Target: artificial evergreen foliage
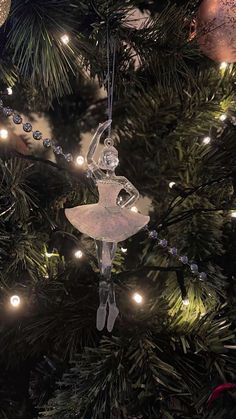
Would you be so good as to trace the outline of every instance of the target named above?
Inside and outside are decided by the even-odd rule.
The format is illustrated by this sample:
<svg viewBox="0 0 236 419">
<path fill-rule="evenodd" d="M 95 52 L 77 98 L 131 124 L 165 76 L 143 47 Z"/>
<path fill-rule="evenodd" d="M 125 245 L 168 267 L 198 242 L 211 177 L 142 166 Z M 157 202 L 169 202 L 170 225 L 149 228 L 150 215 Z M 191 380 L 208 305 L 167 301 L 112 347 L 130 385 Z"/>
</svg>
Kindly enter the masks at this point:
<svg viewBox="0 0 236 419">
<path fill-rule="evenodd" d="M 107 27 L 110 41 L 116 46 L 115 76 L 112 133 L 117 143 L 120 159 L 118 173 L 127 177 L 150 202 L 150 227 L 200 267 L 199 271 L 207 272 L 207 279 L 201 281 L 183 264 L 160 246 L 143 231 L 121 244 L 128 252 L 118 249 L 113 268 L 120 314 L 112 334 L 96 331 L 99 273 L 93 241 L 81 234 L 70 225 L 64 215 L 64 208 L 97 201 L 97 192 L 85 166 L 81 168 L 58 157 L 53 161 L 48 160 L 46 152 L 21 154 L 0 138 L 0 367 L 0 419 L 178 419 L 229 419 L 235 416 L 235 392 L 227 391 L 209 405 L 208 399 L 214 387 L 236 380 L 235 309 L 235 272 L 236 219 L 230 216 L 236 208 L 236 130 L 235 95 L 236 69 L 233 63 L 224 70 L 201 54 L 196 39 L 189 40 L 190 27 L 201 1 L 80 0 L 12 0 L 10 17 L 0 31 L 0 88 L 5 103 L 34 124 L 34 115 L 43 115 L 49 120 L 53 137 L 67 154 L 80 155 L 83 136 L 107 118 L 107 99 L 101 92 L 102 85 L 107 87 Z M 137 29 L 134 15 L 135 9 L 149 16 Z M 21 303 L 17 310 L 10 307 L 9 300 L 12 295 L 20 295 Z M 10 121 L 0 113 L 0 128 L 7 128 L 13 137 Z M 139 292 L 145 297 L 140 307 L 132 299 L 133 292 Z M 69 35 L 69 45 L 63 44 L 61 37 L 64 33 Z M 82 259 L 75 259 L 74 252 L 79 249 L 84 253 Z M 4 95 L 8 86 L 13 86 L 13 96 Z M 205 136 L 212 137 L 209 145 L 202 142 Z M 190 305 L 183 305 L 183 299 L 187 296 Z M 171 189 L 169 182 L 175 182 L 176 187 Z M 222 114 L 228 116 L 223 122 L 220 118 Z"/>
</svg>

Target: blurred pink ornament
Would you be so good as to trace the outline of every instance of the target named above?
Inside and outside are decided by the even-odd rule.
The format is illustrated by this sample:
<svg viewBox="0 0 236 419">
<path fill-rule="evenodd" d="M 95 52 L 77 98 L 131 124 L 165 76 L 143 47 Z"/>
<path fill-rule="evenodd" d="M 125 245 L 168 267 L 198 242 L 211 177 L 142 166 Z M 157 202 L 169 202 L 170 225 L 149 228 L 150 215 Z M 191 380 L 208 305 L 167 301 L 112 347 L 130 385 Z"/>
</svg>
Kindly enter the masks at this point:
<svg viewBox="0 0 236 419">
<path fill-rule="evenodd" d="M 197 36 L 198 42 L 203 53 L 216 62 L 222 62 L 231 63 L 236 61 L 236 0 L 203 0 L 200 6 L 197 14 L 195 31 Z"/>
<path fill-rule="evenodd" d="M 11 5 L 11 0 L 0 0 L 0 27 L 4 24 L 9 14 Z"/>
</svg>

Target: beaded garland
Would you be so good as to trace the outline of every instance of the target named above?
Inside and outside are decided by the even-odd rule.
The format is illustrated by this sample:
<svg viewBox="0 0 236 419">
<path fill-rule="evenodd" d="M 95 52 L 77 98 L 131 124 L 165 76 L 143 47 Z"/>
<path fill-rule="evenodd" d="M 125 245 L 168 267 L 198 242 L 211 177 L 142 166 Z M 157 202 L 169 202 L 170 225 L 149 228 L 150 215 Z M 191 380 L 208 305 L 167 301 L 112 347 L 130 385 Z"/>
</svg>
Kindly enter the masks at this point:
<svg viewBox="0 0 236 419">
<path fill-rule="evenodd" d="M 71 153 L 64 153 L 62 147 L 58 145 L 52 140 L 47 138 L 43 139 L 43 134 L 39 131 L 37 130 L 33 131 L 33 128 L 30 122 L 23 122 L 23 118 L 12 109 L 10 107 L 4 106 L 3 101 L 4 100 L 0 99 L 0 110 L 3 114 L 4 116 L 8 117 L 12 116 L 12 119 L 14 123 L 18 125 L 22 125 L 24 131 L 28 133 L 32 132 L 32 136 L 36 141 L 44 139 L 43 140 L 43 146 L 47 149 L 51 147 L 55 155 L 64 157 L 67 162 L 71 162 L 73 161 L 73 157 Z"/>
<path fill-rule="evenodd" d="M 146 228 L 149 238 L 156 240 L 158 245 L 163 248 L 167 250 L 172 256 L 178 258 L 179 261 L 183 264 L 189 267 L 192 274 L 198 277 L 199 280 L 203 281 L 207 279 L 207 274 L 204 272 L 199 272 L 199 269 L 197 264 L 193 262 L 189 261 L 187 256 L 183 255 L 182 256 L 178 254 L 178 251 L 176 247 L 169 247 L 166 239 L 159 239 L 158 236 L 158 232 L 155 230 L 150 230 Z"/>
</svg>

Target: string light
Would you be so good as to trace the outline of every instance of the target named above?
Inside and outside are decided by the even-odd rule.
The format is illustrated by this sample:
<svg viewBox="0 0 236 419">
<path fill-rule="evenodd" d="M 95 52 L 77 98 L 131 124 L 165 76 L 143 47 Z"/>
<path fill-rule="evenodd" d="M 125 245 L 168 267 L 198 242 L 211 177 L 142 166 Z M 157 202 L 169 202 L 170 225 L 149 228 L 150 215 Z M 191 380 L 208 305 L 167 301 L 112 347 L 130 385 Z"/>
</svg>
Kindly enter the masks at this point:
<svg viewBox="0 0 236 419">
<path fill-rule="evenodd" d="M 0 138 L 3 139 L 7 139 L 8 137 L 8 130 L 4 129 L 1 129 L 0 132 Z"/>
<path fill-rule="evenodd" d="M 211 141 L 211 137 L 207 136 L 205 137 L 204 137 L 202 142 L 203 142 L 204 145 L 206 145 L 210 143 Z"/>
<path fill-rule="evenodd" d="M 227 68 L 228 64 L 225 62 L 221 62 L 220 67 L 221 70 L 225 70 Z"/>
<path fill-rule="evenodd" d="M 138 210 L 136 206 L 132 206 L 134 207 L 131 207 L 131 211 L 137 213 L 138 213 Z"/>
<path fill-rule="evenodd" d="M 51 257 L 53 256 L 53 253 L 51 253 L 45 252 L 46 257 L 50 258 Z"/>
<path fill-rule="evenodd" d="M 226 120 L 227 116 L 226 114 L 223 114 L 218 118 L 223 122 Z"/>
<path fill-rule="evenodd" d="M 236 218 L 236 211 L 232 211 L 231 213 L 231 217 L 234 218 Z"/>
<path fill-rule="evenodd" d="M 121 251 L 124 253 L 127 253 L 127 248 L 125 248 L 121 247 Z"/>
<path fill-rule="evenodd" d="M 188 298 L 186 297 L 182 299 L 182 301 L 183 305 L 188 306 L 189 304 L 190 303 Z"/>
<path fill-rule="evenodd" d="M 143 300 L 143 299 L 142 295 L 136 292 L 136 293 L 133 294 L 132 299 L 138 304 L 142 304 Z"/>
<path fill-rule="evenodd" d="M 8 95 L 12 95 L 13 93 L 13 89 L 10 87 L 9 87 L 5 90 L 7 90 Z"/>
<path fill-rule="evenodd" d="M 69 43 L 70 39 L 68 35 L 66 34 L 65 34 L 61 36 L 61 41 L 66 45 Z"/>
<path fill-rule="evenodd" d="M 78 259 L 82 258 L 83 254 L 84 253 L 80 250 L 77 250 L 74 254 L 74 256 Z"/>
<path fill-rule="evenodd" d="M 19 296 L 17 295 L 13 295 L 12 297 L 11 295 L 10 302 L 13 307 L 17 307 L 19 306 L 21 301 Z"/>
<path fill-rule="evenodd" d="M 169 184 L 169 188 L 172 189 L 176 183 L 174 182 L 170 182 Z"/>
<path fill-rule="evenodd" d="M 76 164 L 80 166 L 82 166 L 84 164 L 85 160 L 83 156 L 79 155 L 76 159 Z"/>
</svg>

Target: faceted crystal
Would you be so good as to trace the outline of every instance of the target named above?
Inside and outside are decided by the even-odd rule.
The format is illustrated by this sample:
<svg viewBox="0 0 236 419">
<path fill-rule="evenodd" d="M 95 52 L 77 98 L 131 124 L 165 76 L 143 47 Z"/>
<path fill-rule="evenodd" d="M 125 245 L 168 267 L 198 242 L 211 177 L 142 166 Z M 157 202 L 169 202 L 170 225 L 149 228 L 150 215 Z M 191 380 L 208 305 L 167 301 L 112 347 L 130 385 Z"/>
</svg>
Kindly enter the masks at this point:
<svg viewBox="0 0 236 419">
<path fill-rule="evenodd" d="M 33 138 L 36 140 L 41 140 L 42 138 L 42 133 L 39 131 L 37 130 L 33 132 Z"/>
<path fill-rule="evenodd" d="M 65 158 L 67 162 L 72 162 L 73 161 L 73 157 L 72 154 L 68 153 L 64 155 Z"/>
<path fill-rule="evenodd" d="M 13 117 L 13 122 L 16 124 L 21 124 L 22 122 L 22 117 L 19 115 L 18 114 L 14 114 Z"/>
<path fill-rule="evenodd" d="M 186 256 L 180 256 L 179 260 L 184 264 L 187 264 L 188 262 L 188 257 Z"/>
<path fill-rule="evenodd" d="M 201 272 L 199 275 L 199 279 L 202 281 L 206 280 L 207 278 L 207 274 L 205 272 Z"/>
<path fill-rule="evenodd" d="M 198 273 L 198 265 L 194 263 L 193 262 L 190 266 L 190 268 L 193 274 L 194 272 L 194 274 Z"/>
<path fill-rule="evenodd" d="M 13 110 L 12 109 L 8 107 L 4 107 L 3 110 L 3 114 L 8 117 L 9 115 L 10 117 L 13 113 Z"/>
<path fill-rule="evenodd" d="M 161 239 L 163 240 L 159 240 L 159 245 L 163 247 L 167 247 L 168 242 L 167 241 L 166 239 Z"/>
<path fill-rule="evenodd" d="M 32 130 L 32 125 L 31 124 L 27 122 L 28 123 L 24 123 L 23 126 L 23 130 L 26 132 L 31 132 Z"/>
<path fill-rule="evenodd" d="M 58 155 L 62 154 L 63 152 L 62 147 L 60 146 L 55 146 L 53 149 L 54 153 Z"/>
<path fill-rule="evenodd" d="M 43 140 L 43 144 L 45 148 L 50 148 L 52 144 L 51 140 L 47 138 Z"/>
<path fill-rule="evenodd" d="M 149 237 L 153 239 L 157 239 L 158 235 L 157 231 L 155 230 L 153 230 L 149 232 Z"/>
<path fill-rule="evenodd" d="M 176 256 L 178 252 L 176 247 L 172 247 L 174 248 L 170 248 L 169 253 L 173 255 L 174 256 Z"/>
</svg>

